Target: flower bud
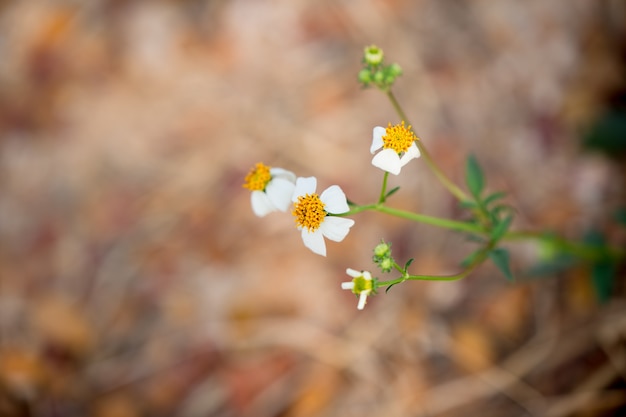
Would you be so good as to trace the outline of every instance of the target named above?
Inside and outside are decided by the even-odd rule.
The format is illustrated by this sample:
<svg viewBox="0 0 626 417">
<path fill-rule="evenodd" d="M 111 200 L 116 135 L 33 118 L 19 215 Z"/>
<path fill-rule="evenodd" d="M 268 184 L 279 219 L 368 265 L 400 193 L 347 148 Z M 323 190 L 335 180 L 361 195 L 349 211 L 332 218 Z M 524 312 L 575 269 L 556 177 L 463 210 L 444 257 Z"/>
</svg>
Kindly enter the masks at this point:
<svg viewBox="0 0 626 417">
<path fill-rule="evenodd" d="M 398 76 L 402 75 L 402 69 L 398 64 L 394 63 L 387 67 L 388 73 L 394 77 L 398 77 Z"/>
<path fill-rule="evenodd" d="M 376 71 L 373 75 L 373 80 L 376 84 L 380 85 L 383 84 L 385 78 L 385 74 L 381 71 Z"/>
<path fill-rule="evenodd" d="M 389 272 L 392 270 L 393 266 L 393 262 L 391 258 L 385 258 L 381 260 L 379 266 L 382 272 Z"/>
<path fill-rule="evenodd" d="M 366 69 L 362 69 L 358 74 L 358 81 L 363 84 L 367 86 L 368 85 L 372 82 L 372 79 L 370 70 Z"/>
<path fill-rule="evenodd" d="M 391 251 L 389 243 L 384 242 L 379 243 L 374 249 L 374 252 L 375 256 L 381 258 L 385 257 L 389 255 Z"/>
<path fill-rule="evenodd" d="M 375 67 L 381 64 L 383 60 L 384 55 L 382 49 L 381 49 L 374 45 L 369 46 L 364 48 L 364 62 L 368 65 Z"/>
</svg>

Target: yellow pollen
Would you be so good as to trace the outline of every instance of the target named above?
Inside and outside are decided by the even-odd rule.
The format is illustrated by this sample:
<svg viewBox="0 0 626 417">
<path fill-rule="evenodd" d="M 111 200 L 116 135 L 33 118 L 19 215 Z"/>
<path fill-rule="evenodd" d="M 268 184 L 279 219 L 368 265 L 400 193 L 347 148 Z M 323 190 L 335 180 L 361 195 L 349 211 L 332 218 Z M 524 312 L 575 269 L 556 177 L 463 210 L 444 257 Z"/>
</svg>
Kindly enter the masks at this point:
<svg viewBox="0 0 626 417">
<path fill-rule="evenodd" d="M 405 127 L 404 124 L 404 120 L 400 124 L 393 126 L 389 123 L 384 136 L 382 137 L 383 141 L 383 149 L 392 149 L 399 154 L 406 152 L 415 140 L 419 140 L 411 130 L 411 126 Z"/>
<path fill-rule="evenodd" d="M 263 164 L 259 162 L 255 166 L 246 176 L 244 181 L 243 187 L 248 189 L 252 191 L 263 191 L 267 185 L 267 183 L 271 180 L 270 167 Z"/>
<path fill-rule="evenodd" d="M 295 217 L 296 225 L 305 228 L 309 231 L 314 231 L 318 229 L 326 216 L 325 205 L 320 199 L 318 195 L 314 193 L 315 194 L 307 194 L 303 196 L 299 196 L 292 213 Z"/>
</svg>

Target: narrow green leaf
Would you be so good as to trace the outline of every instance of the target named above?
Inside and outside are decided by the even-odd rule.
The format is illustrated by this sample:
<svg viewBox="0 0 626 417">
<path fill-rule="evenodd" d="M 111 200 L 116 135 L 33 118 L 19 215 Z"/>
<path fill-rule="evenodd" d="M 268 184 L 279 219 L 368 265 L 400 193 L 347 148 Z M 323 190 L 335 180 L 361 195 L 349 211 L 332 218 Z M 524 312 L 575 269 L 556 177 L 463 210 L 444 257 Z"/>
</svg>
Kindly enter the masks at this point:
<svg viewBox="0 0 626 417">
<path fill-rule="evenodd" d="M 400 188 L 398 185 L 397 187 L 395 187 L 388 192 L 387 193 L 385 196 L 385 198 L 387 198 L 396 193 Z"/>
<path fill-rule="evenodd" d="M 461 266 L 465 268 L 472 264 L 474 261 L 483 250 L 484 249 L 478 249 L 470 254 L 461 262 Z"/>
<path fill-rule="evenodd" d="M 473 201 L 469 200 L 463 200 L 465 201 L 461 201 L 459 204 L 462 208 L 473 209 L 477 208 L 479 207 L 477 203 Z"/>
<path fill-rule="evenodd" d="M 483 201 L 483 206 L 487 206 L 491 203 L 506 196 L 506 192 L 505 192 L 499 191 L 501 192 L 495 192 L 486 197 Z"/>
<path fill-rule="evenodd" d="M 600 303 L 604 303 L 608 302 L 612 294 L 615 282 L 617 281 L 617 269 L 615 263 L 605 260 L 593 262 L 591 269 L 591 280 L 597 298 Z M 606 246 L 606 237 L 601 231 L 594 229 L 587 232 L 584 237 L 584 242 L 599 248 Z"/>
<path fill-rule="evenodd" d="M 489 254 L 490 258 L 507 279 L 508 280 L 513 282 L 514 278 L 511 272 L 509 264 L 509 260 L 510 258 L 508 250 L 501 248 L 494 248 Z"/>
<path fill-rule="evenodd" d="M 466 179 L 467 185 L 470 191 L 474 197 L 478 200 L 480 195 L 483 190 L 484 186 L 484 177 L 481 169 L 476 159 L 473 155 L 469 155 L 466 162 Z"/>
<path fill-rule="evenodd" d="M 510 213 L 507 217 L 497 223 L 493 229 L 491 233 L 491 239 L 495 241 L 499 240 L 501 238 L 505 235 L 509 228 L 511 224 L 514 216 Z"/>
<path fill-rule="evenodd" d="M 389 285 L 385 290 L 385 294 L 386 293 L 394 286 L 398 284 L 393 284 Z"/>
<path fill-rule="evenodd" d="M 484 242 L 485 244 L 487 240 L 483 237 L 479 235 L 472 234 L 468 234 L 470 235 L 467 235 L 467 240 L 471 242 L 475 242 L 483 244 Z"/>
<path fill-rule="evenodd" d="M 606 262 L 601 262 L 592 266 L 591 275 L 593 287 L 597 298 L 600 303 L 604 304 L 608 302 L 612 294 L 615 282 L 617 282 L 616 266 L 614 264 Z"/>
<path fill-rule="evenodd" d="M 411 265 L 414 260 L 414 258 L 412 258 L 408 260 L 405 265 L 404 269 L 405 273 L 407 271 L 409 266 Z"/>
</svg>

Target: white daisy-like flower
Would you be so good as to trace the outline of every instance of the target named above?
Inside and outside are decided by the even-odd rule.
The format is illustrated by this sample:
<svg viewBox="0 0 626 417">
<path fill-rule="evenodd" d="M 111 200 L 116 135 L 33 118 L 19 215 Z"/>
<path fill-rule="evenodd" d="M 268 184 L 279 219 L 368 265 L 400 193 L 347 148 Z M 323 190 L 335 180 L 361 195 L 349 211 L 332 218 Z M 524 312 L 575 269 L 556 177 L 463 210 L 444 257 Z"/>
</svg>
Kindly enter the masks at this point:
<svg viewBox="0 0 626 417">
<path fill-rule="evenodd" d="M 328 214 L 341 214 L 349 211 L 346 196 L 340 187 L 336 185 L 329 187 L 318 196 L 316 192 L 317 181 L 315 177 L 303 178 L 299 177 L 296 181 L 293 197 L 294 207 L 293 213 L 297 227 L 301 232 L 304 245 L 315 253 L 326 257 L 326 246 L 324 237 L 336 242 L 340 242 L 346 237 L 354 223 L 354 220 L 336 216 L 332 216 Z"/>
<path fill-rule="evenodd" d="M 370 150 L 372 154 L 377 153 L 372 160 L 372 165 L 390 173 L 397 175 L 401 172 L 401 168 L 411 160 L 420 157 L 420 152 L 415 142 L 419 139 L 411 129 L 411 126 L 405 127 L 404 121 L 400 124 L 393 126 L 389 123 L 387 128 L 379 126 L 374 127 L 373 132 L 373 138 Z M 375 152 L 382 148 L 381 152 Z"/>
<path fill-rule="evenodd" d="M 261 163 L 257 163 L 246 176 L 244 181 L 243 187 L 251 190 L 251 204 L 253 212 L 258 216 L 262 217 L 274 211 L 280 211 L 284 212 L 288 210 L 295 187 L 296 175 L 291 172 L 281 168 L 272 168 Z"/>
<path fill-rule="evenodd" d="M 353 278 L 352 281 L 341 283 L 341 289 L 350 290 L 359 297 L 357 309 L 362 311 L 367 301 L 367 297 L 373 293 L 373 283 L 371 274 L 367 271 L 358 271 L 347 267 L 346 273 Z"/>
</svg>

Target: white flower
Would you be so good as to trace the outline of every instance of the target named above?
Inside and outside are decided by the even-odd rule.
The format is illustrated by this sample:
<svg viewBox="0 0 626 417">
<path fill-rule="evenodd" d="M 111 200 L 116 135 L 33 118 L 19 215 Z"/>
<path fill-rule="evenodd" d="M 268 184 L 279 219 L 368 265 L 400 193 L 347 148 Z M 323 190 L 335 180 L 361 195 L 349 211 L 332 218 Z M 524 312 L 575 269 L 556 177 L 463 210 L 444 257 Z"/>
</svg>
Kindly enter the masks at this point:
<svg viewBox="0 0 626 417">
<path fill-rule="evenodd" d="M 289 207 L 295 186 L 296 177 L 294 173 L 281 168 L 271 168 L 261 163 L 257 163 L 247 175 L 243 187 L 251 190 L 251 204 L 253 211 L 257 216 L 262 217 L 274 211 L 280 211 L 285 212 Z"/>
<path fill-rule="evenodd" d="M 362 310 L 367 302 L 367 297 L 373 292 L 373 281 L 370 272 L 366 271 L 358 271 L 347 267 L 346 273 L 354 279 L 349 282 L 341 282 L 341 289 L 350 290 L 355 294 L 359 296 L 359 299 L 357 307 L 358 310 Z"/>
<path fill-rule="evenodd" d="M 420 152 L 415 142 L 418 139 L 412 131 L 410 126 L 406 128 L 403 121 L 401 124 L 393 126 L 389 123 L 387 128 L 379 126 L 374 127 L 372 143 L 369 151 L 373 154 L 383 147 L 383 150 L 377 153 L 372 160 L 372 165 L 390 173 L 397 175 L 401 172 L 401 168 L 411 160 L 420 157 Z"/>
<path fill-rule="evenodd" d="M 349 232 L 350 227 L 354 225 L 354 220 L 336 216 L 331 216 L 327 214 L 341 214 L 349 211 L 346 196 L 339 186 L 335 185 L 328 188 L 319 195 L 315 194 L 317 182 L 315 177 L 304 178 L 300 177 L 296 181 L 295 190 L 293 195 L 294 209 L 292 213 L 295 217 L 297 227 L 301 232 L 304 245 L 319 255 L 326 256 L 326 246 L 324 237 L 337 242 L 342 241 Z"/>
</svg>

